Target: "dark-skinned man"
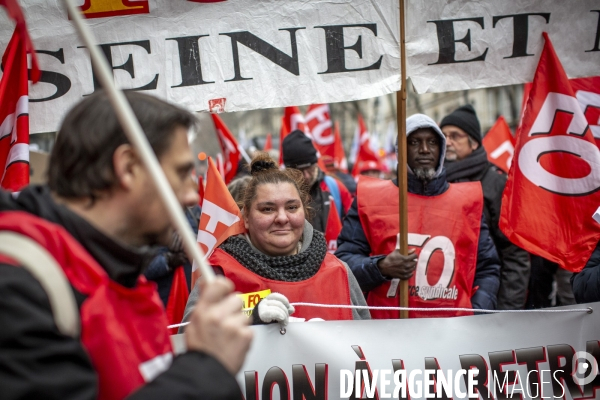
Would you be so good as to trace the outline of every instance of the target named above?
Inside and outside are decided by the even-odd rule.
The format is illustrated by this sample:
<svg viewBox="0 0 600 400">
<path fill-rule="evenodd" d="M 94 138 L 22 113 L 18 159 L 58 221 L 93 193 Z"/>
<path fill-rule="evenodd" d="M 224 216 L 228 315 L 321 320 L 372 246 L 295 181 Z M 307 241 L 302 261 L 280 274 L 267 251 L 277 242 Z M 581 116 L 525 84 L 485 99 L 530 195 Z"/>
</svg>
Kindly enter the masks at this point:
<svg viewBox="0 0 600 400">
<path fill-rule="evenodd" d="M 346 217 L 338 242 L 337 256 L 349 265 L 363 290 L 368 293 L 367 304 L 374 306 L 398 306 L 398 279 L 409 279 L 409 306 L 417 308 L 435 308 L 442 307 L 476 309 L 495 309 L 499 281 L 499 260 L 483 215 L 483 199 L 480 183 L 449 184 L 446 180 L 444 164 L 446 145 L 444 136 L 433 120 L 421 113 L 407 118 L 408 209 L 409 253 L 406 257 L 395 250 L 399 228 L 397 182 L 364 178 L 359 181 L 356 198 Z M 410 311 L 409 317 L 436 317 L 470 315 L 472 311 Z M 398 318 L 399 311 L 372 311 L 373 318 Z"/>
</svg>

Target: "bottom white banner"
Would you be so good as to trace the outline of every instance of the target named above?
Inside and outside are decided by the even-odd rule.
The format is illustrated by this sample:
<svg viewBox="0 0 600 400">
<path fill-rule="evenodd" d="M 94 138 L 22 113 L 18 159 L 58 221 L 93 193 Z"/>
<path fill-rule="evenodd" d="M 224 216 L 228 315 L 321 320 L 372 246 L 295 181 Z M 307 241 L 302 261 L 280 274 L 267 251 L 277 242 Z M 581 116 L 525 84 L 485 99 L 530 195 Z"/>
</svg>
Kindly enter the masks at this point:
<svg viewBox="0 0 600 400">
<path fill-rule="evenodd" d="M 600 360 L 600 302 L 552 309 L 556 310 L 592 308 L 593 312 L 521 313 L 482 315 L 455 318 L 291 323 L 284 335 L 277 324 L 255 327 L 255 340 L 238 378 L 245 400 L 296 400 L 376 398 L 419 399 L 425 398 L 502 400 L 514 398 L 518 400 L 550 398 L 581 399 L 600 398 L 600 376 L 597 371 Z"/>
</svg>

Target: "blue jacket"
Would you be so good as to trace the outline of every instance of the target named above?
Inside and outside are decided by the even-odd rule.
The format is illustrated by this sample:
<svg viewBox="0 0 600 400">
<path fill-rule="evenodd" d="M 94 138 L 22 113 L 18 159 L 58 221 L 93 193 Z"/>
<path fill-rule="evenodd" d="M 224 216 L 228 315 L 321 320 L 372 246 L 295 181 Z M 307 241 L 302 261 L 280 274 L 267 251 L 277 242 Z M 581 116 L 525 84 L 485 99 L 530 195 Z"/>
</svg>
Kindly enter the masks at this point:
<svg viewBox="0 0 600 400">
<path fill-rule="evenodd" d="M 583 270 L 579 273 L 572 276 L 571 281 L 574 295 L 577 303 L 584 303 L 600 301 L 600 242 L 596 247 Z"/>
<path fill-rule="evenodd" d="M 384 277 L 377 266 L 377 262 L 387 255 L 369 256 L 371 249 L 360 222 L 357 209 L 357 203 L 355 199 L 343 222 L 343 227 L 338 239 L 338 248 L 335 255 L 349 265 L 363 291 L 367 292 L 389 280 Z M 482 215 L 475 276 L 473 287 L 479 287 L 471 299 L 474 309 L 495 309 L 500 276 L 500 261 L 483 215 Z M 440 195 L 449 188 L 446 178 L 445 169 L 442 169 L 436 178 L 425 184 L 410 172 L 408 176 L 408 192 L 421 195 L 430 196 Z"/>
</svg>

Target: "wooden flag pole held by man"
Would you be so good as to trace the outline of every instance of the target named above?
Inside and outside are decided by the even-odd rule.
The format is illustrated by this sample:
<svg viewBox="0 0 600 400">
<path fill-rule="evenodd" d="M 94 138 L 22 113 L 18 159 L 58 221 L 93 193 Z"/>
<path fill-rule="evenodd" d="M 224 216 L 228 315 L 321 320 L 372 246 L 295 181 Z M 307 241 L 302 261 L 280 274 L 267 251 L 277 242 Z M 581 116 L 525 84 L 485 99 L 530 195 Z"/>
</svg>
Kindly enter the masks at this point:
<svg viewBox="0 0 600 400">
<path fill-rule="evenodd" d="M 399 92 L 397 92 L 397 107 L 398 129 L 397 144 L 398 142 L 398 155 L 397 174 L 399 193 L 399 250 L 402 255 L 408 255 L 407 186 L 407 162 L 406 113 L 406 77 L 405 34 L 405 13 L 404 0 L 399 0 L 400 20 L 400 51 L 401 73 L 401 87 Z M 408 280 L 400 280 L 399 291 L 400 307 L 408 307 Z M 400 313 L 400 319 L 408 319 L 408 311 L 403 309 Z"/>
<path fill-rule="evenodd" d="M 96 69 L 100 82 L 105 90 L 128 139 L 139 153 L 143 163 L 150 173 L 161 197 L 166 206 L 171 219 L 182 239 L 186 252 L 197 264 L 204 278 L 209 282 L 214 281 L 214 273 L 204 260 L 204 256 L 191 231 L 188 223 L 159 163 L 148 142 L 129 104 L 120 90 L 116 89 L 107 63 L 101 54 L 89 29 L 84 23 L 79 11 L 71 0 L 64 0 L 70 16 L 79 34 L 89 51 L 93 64 Z"/>
</svg>

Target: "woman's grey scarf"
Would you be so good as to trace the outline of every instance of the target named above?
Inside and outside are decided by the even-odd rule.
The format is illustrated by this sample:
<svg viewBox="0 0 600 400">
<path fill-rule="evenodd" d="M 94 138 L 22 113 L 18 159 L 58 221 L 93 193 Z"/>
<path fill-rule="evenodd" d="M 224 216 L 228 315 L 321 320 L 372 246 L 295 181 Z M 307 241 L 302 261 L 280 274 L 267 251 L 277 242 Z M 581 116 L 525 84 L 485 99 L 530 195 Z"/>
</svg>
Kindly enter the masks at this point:
<svg viewBox="0 0 600 400">
<path fill-rule="evenodd" d="M 318 272 L 327 252 L 327 247 L 325 239 L 321 232 L 314 231 L 311 243 L 306 250 L 296 255 L 272 257 L 261 253 L 253 249 L 250 243 L 241 235 L 229 237 L 220 247 L 222 249 L 233 257 L 242 265 L 249 270 L 264 278 L 280 281 L 291 282 L 303 281 L 312 277 Z"/>
</svg>

